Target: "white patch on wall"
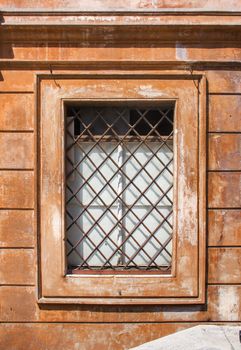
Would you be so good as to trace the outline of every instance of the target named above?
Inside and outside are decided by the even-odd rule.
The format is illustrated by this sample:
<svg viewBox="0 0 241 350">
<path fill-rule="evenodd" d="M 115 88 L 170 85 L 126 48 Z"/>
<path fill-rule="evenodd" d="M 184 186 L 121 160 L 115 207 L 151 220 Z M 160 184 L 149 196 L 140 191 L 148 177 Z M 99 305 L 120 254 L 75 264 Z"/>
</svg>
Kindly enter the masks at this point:
<svg viewBox="0 0 241 350">
<path fill-rule="evenodd" d="M 182 44 L 178 42 L 176 44 L 176 59 L 179 60 L 184 61 L 188 60 L 187 51 L 186 47 Z"/>
<path fill-rule="evenodd" d="M 218 307 L 218 311 L 220 318 L 221 319 L 229 321 L 238 321 L 239 319 L 239 305 L 238 307 L 239 301 L 239 296 L 235 287 L 230 286 L 228 287 L 224 287 L 219 290 L 218 295 L 218 304 L 217 302 Z"/>
<path fill-rule="evenodd" d="M 161 97 L 163 94 L 160 90 L 156 89 L 153 88 L 152 85 L 141 85 L 136 89 L 135 89 L 138 94 L 146 98 L 154 98 Z"/>
<path fill-rule="evenodd" d="M 52 230 L 55 240 L 59 240 L 61 231 L 61 215 L 60 211 L 57 207 L 53 206 L 51 212 L 52 210 L 51 217 L 51 224 Z"/>
<path fill-rule="evenodd" d="M 179 155 L 180 159 L 179 164 L 178 189 L 178 200 L 177 204 L 179 213 L 178 230 L 178 239 L 180 242 L 184 242 L 188 241 L 194 247 L 197 243 L 197 237 L 196 216 L 196 212 L 192 209 L 197 207 L 197 197 L 196 193 L 193 193 L 193 189 L 188 186 L 187 175 L 187 171 L 185 167 L 185 158 L 187 150 L 185 143 L 184 136 L 180 131 L 179 136 Z M 192 170 L 190 168 L 189 175 Z"/>
</svg>

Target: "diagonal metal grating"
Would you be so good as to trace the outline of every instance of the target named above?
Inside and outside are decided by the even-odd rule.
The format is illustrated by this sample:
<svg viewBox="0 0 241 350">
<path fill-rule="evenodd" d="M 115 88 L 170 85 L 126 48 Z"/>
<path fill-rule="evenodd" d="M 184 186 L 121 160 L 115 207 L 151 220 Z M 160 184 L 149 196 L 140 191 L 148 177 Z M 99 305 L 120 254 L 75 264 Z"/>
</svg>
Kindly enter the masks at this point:
<svg viewBox="0 0 241 350">
<path fill-rule="evenodd" d="M 65 153 L 66 175 L 66 246 L 68 265 L 68 269 L 73 272 L 116 271 L 120 272 L 131 271 L 169 270 L 171 266 L 172 249 L 173 173 L 173 127 L 174 105 L 165 103 L 157 106 L 135 105 L 131 106 L 105 105 L 66 105 L 66 142 Z"/>
</svg>

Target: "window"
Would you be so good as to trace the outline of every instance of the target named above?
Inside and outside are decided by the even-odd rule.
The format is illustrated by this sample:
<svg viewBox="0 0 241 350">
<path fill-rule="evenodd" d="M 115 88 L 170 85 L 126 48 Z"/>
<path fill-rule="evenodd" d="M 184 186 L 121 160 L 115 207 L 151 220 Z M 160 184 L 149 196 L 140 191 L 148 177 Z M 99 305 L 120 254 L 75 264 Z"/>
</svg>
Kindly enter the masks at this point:
<svg viewBox="0 0 241 350">
<path fill-rule="evenodd" d="M 206 165 L 205 128 L 206 117 L 205 98 L 206 94 L 205 79 L 202 75 L 190 75 L 126 76 L 122 71 L 122 76 L 54 75 L 39 75 L 37 81 L 38 165 L 38 217 L 37 224 L 39 240 L 39 303 L 136 304 L 203 303 L 205 299 L 205 227 Z"/>
<path fill-rule="evenodd" d="M 66 232 L 68 267 L 69 273 L 117 272 L 117 273 L 142 271 L 168 273 L 171 267 L 172 246 L 173 178 L 173 126 L 174 106 L 172 102 L 162 102 L 155 106 L 143 104 L 128 106 L 124 104 L 110 106 L 106 105 L 86 106 L 75 104 L 66 104 L 66 151 L 65 155 L 66 167 Z"/>
</svg>

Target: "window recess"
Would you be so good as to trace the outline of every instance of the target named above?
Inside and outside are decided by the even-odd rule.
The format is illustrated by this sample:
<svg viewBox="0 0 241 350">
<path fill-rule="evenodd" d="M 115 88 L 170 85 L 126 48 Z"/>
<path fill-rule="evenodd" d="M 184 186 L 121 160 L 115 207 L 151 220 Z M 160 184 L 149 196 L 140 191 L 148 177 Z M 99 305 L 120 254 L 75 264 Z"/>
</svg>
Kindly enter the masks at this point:
<svg viewBox="0 0 241 350">
<path fill-rule="evenodd" d="M 172 221 L 173 207 L 173 142 L 174 102 L 162 102 L 157 105 L 145 104 L 125 105 L 124 103 L 115 105 L 96 105 L 66 104 L 66 147 L 65 155 L 66 169 L 66 212 L 65 216 L 66 224 L 66 249 L 68 268 L 68 273 L 134 273 L 139 272 L 170 273 L 172 260 L 172 247 L 173 225 Z"/>
</svg>

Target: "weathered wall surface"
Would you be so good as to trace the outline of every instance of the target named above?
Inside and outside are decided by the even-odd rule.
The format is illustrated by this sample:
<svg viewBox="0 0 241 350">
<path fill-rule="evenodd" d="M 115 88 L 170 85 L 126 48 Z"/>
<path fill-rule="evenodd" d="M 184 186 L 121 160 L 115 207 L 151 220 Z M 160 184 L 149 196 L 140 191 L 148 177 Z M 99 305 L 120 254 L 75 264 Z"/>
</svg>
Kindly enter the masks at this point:
<svg viewBox="0 0 241 350">
<path fill-rule="evenodd" d="M 227 0 L 201 0 L 197 2 L 196 0 L 125 0 L 118 2 L 111 0 L 92 0 L 86 1 L 78 0 L 74 1 L 68 0 L 35 0 L 34 2 L 31 0 L 1 0 L 1 4 L 3 8 L 10 9 L 16 8 L 21 10 L 24 9 L 42 9 L 57 10 L 55 9 L 65 10 L 94 11 L 115 11 L 120 10 L 124 11 L 149 10 L 161 10 L 170 8 L 173 9 L 204 9 L 210 11 L 217 10 L 236 11 L 240 10 L 240 0 L 230 0 L 227 4 Z"/>
<path fill-rule="evenodd" d="M 154 46 L 147 44 L 143 47 L 120 47 L 114 45 L 104 48 L 94 44 L 84 45 L 76 42 L 57 42 L 46 43 L 46 39 L 39 43 L 34 42 L 34 36 L 30 31 L 30 39 L 26 42 L 16 39 L 6 38 L 1 48 L 0 79 L 0 243 L 0 349 L 50 349 L 82 350 L 107 349 L 123 350 L 145 342 L 200 323 L 225 323 L 236 324 L 241 321 L 241 127 L 241 69 L 239 65 L 241 54 L 241 42 L 197 43 L 164 43 Z M 37 242 L 34 211 L 36 196 L 34 182 L 36 171 L 35 139 L 37 135 L 35 116 L 35 76 L 37 72 L 83 72 L 87 74 L 97 69 L 107 71 L 106 65 L 119 74 L 125 69 L 133 73 L 132 64 L 117 67 L 119 61 L 132 63 L 136 73 L 142 69 L 140 62 L 154 63 L 153 67 L 148 67 L 152 73 L 167 72 L 165 68 L 159 68 L 158 63 L 166 62 L 173 65 L 172 72 L 182 69 L 186 72 L 191 72 L 187 67 L 180 68 L 179 63 L 195 61 L 206 62 L 204 68 L 199 68 L 207 75 L 208 85 L 208 108 L 207 112 L 208 124 L 208 169 L 207 173 L 208 187 L 207 215 L 208 221 L 207 262 L 207 301 L 205 305 L 191 306 L 131 306 L 45 305 L 39 306 L 36 301 L 37 275 Z M 31 7 L 32 2 L 2 1 L 0 2 L 6 7 L 11 5 Z M 200 1 L 205 9 L 211 2 L 217 7 L 222 1 Z M 150 6 L 144 1 L 133 1 L 133 8 L 142 4 L 144 8 Z M 191 2 L 180 1 L 178 7 L 184 7 Z M 225 63 L 225 67 L 211 64 L 211 61 Z M 240 1 L 233 1 L 233 8 L 240 6 Z M 171 7 L 171 2 L 166 1 L 167 7 Z M 100 1 L 95 1 L 95 6 L 99 6 Z M 46 2 L 45 7 L 51 6 L 50 2 Z M 226 0 L 222 6 L 226 10 Z M 47 63 L 54 62 L 53 67 Z"/>
</svg>

